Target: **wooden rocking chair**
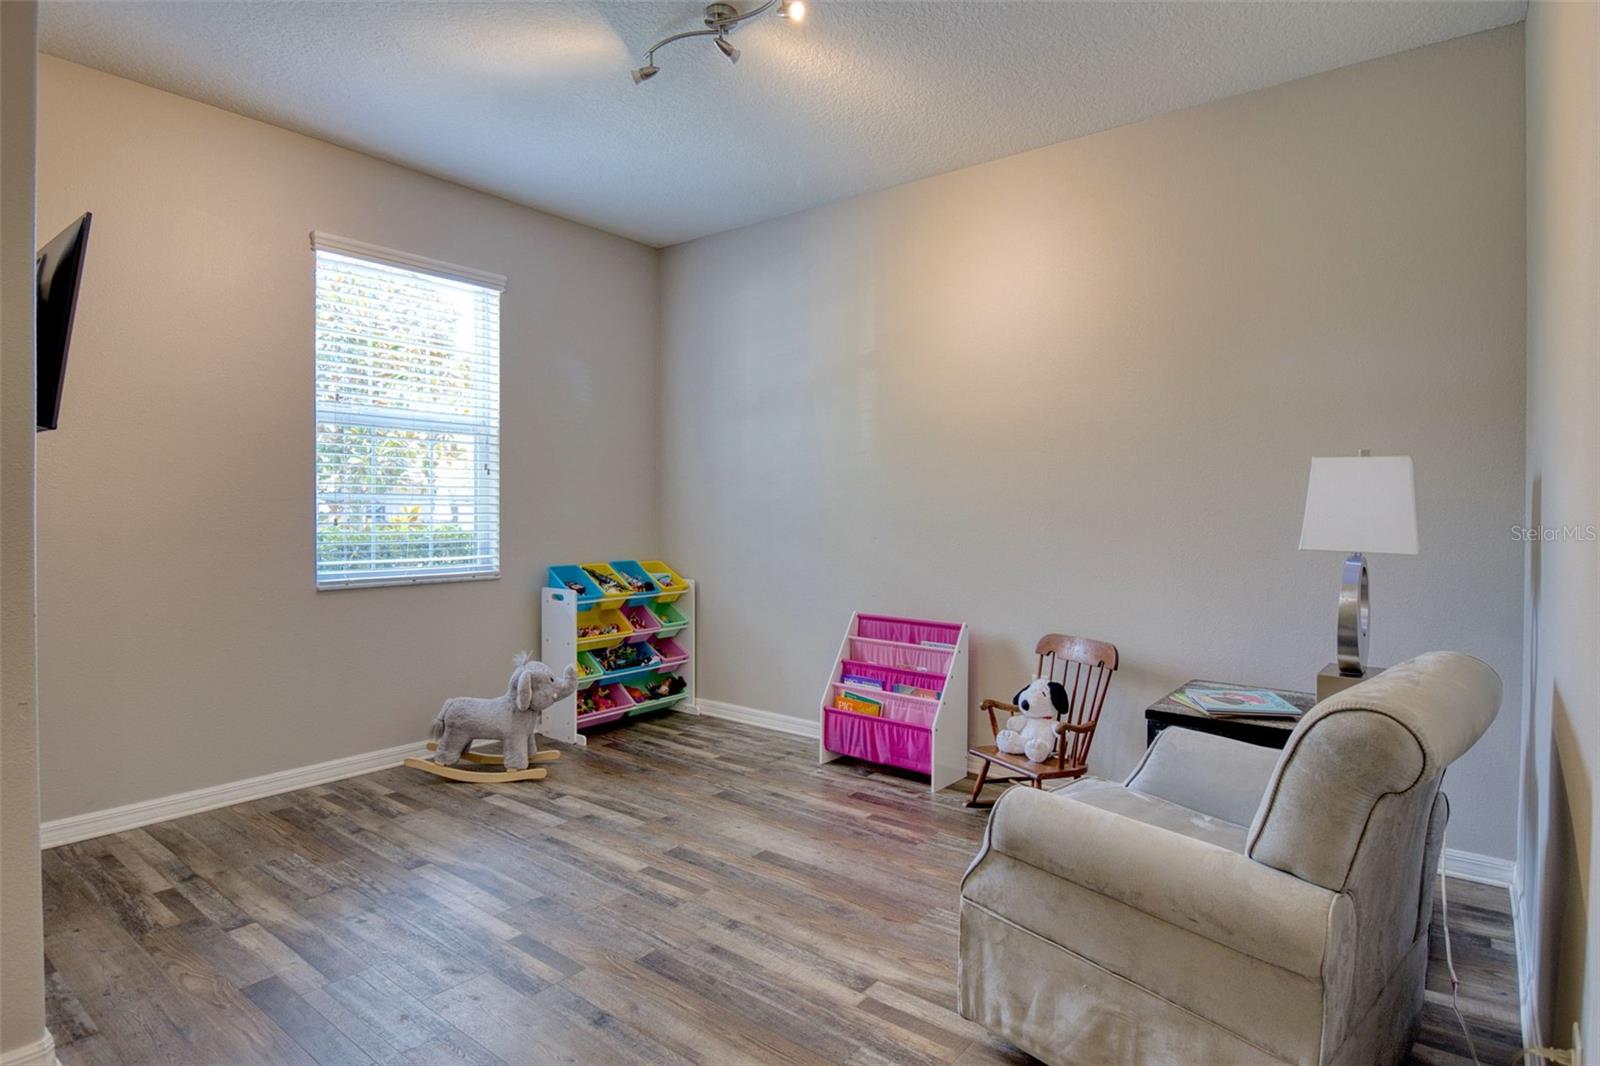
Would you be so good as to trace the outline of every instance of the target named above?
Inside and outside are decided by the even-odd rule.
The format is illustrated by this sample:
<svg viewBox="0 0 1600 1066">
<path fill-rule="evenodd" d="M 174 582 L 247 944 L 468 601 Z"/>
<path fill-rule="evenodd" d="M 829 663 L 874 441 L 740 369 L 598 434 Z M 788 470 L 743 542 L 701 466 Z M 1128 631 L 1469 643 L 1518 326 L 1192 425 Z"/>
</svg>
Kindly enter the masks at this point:
<svg viewBox="0 0 1600 1066">
<path fill-rule="evenodd" d="M 969 748 L 969 754 L 983 760 L 968 807 L 990 806 L 978 800 L 992 765 L 1012 772 L 1011 781 L 1026 780 L 1041 789 L 1045 780 L 1079 778 L 1086 772 L 1088 754 L 1113 673 L 1118 667 L 1118 650 L 1112 643 L 1052 633 L 1040 639 L 1035 649 L 1038 659 L 1036 677 L 1060 681 L 1071 701 L 1067 712 L 1058 715 L 1055 727 L 1057 738 L 1054 754 L 1044 762 L 1030 762 L 1025 755 L 1002 752 L 994 745 Z M 997 736 L 1010 716 L 1022 712 L 1011 703 L 985 698 L 979 705 L 988 715 L 992 730 Z"/>
</svg>

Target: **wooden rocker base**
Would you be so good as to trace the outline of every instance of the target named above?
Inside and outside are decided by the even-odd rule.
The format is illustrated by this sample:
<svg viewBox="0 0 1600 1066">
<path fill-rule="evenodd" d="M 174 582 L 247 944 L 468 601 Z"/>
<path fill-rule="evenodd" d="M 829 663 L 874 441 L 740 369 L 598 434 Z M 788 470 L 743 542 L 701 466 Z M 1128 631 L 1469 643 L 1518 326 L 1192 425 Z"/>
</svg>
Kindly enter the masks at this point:
<svg viewBox="0 0 1600 1066">
<path fill-rule="evenodd" d="M 483 765 L 503 765 L 503 756 L 499 754 L 478 752 L 469 750 L 462 753 L 461 759 L 465 761 Z M 530 757 L 530 763 L 539 763 L 555 761 L 559 759 L 561 754 L 559 750 L 549 749 L 533 753 Z M 437 751 L 437 742 L 430 740 L 425 747 L 430 751 Z"/>
<path fill-rule="evenodd" d="M 545 779 L 548 771 L 544 767 L 531 766 L 523 770 L 504 770 L 503 755 L 467 751 L 462 754 L 463 761 L 480 766 L 502 768 L 477 770 L 454 766 L 444 766 L 430 760 L 410 756 L 404 760 L 404 766 L 424 771 L 449 780 L 474 783 L 504 783 Z M 560 751 L 547 750 L 534 753 L 529 761 L 537 763 L 559 760 Z M 437 751 L 437 742 L 429 741 L 426 748 L 431 751 Z"/>
</svg>

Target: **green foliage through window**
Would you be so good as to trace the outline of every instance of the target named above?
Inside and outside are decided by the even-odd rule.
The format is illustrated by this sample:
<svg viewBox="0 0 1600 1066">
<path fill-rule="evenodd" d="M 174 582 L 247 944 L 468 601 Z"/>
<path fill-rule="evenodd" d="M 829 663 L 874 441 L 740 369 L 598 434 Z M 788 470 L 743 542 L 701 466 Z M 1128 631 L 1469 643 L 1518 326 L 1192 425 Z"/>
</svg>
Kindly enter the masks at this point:
<svg viewBox="0 0 1600 1066">
<path fill-rule="evenodd" d="M 329 586 L 497 572 L 499 551 L 498 522 L 498 290 L 319 248 L 317 252 L 316 354 L 316 556 L 318 585 Z"/>
</svg>

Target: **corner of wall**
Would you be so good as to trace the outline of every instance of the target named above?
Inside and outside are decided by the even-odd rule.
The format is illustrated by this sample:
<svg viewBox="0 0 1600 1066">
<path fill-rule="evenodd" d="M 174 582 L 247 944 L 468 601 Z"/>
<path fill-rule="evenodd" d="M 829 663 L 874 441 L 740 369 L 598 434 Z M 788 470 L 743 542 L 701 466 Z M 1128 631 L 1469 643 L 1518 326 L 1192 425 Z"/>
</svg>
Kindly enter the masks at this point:
<svg viewBox="0 0 1600 1066">
<path fill-rule="evenodd" d="M 0 838 L 5 852 L 0 869 L 0 943 L 0 1060 L 5 1066 L 54 1062 L 53 1045 L 45 1026 L 39 832 L 34 522 L 35 402 L 34 371 L 35 287 L 34 249 L 37 4 L 31 0 L 0 3 L 0 237 L 0 464 L 0 738 L 5 754 L 0 763 Z"/>
</svg>

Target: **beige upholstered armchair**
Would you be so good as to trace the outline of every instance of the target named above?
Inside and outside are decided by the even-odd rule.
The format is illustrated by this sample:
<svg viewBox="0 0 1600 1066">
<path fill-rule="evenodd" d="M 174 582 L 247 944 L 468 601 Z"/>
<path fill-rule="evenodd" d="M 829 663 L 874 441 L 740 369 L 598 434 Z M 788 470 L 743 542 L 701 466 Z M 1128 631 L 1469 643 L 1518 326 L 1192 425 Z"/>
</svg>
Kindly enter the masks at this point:
<svg viewBox="0 0 1600 1066">
<path fill-rule="evenodd" d="M 1162 732 L 1124 785 L 1088 778 L 1052 792 L 1013 787 L 996 804 L 984 843 L 963 882 L 960 907 L 959 1006 L 963 1015 L 1049 1063 L 1204 1063 L 1391 1064 L 1403 1059 L 1415 1034 L 1422 1005 L 1430 909 L 1449 805 L 1439 786 L 1445 769 L 1483 734 L 1499 709 L 1501 684 L 1489 666 L 1464 654 L 1431 652 L 1320 703 L 1297 725 L 1282 753 L 1180 728 Z"/>
</svg>

